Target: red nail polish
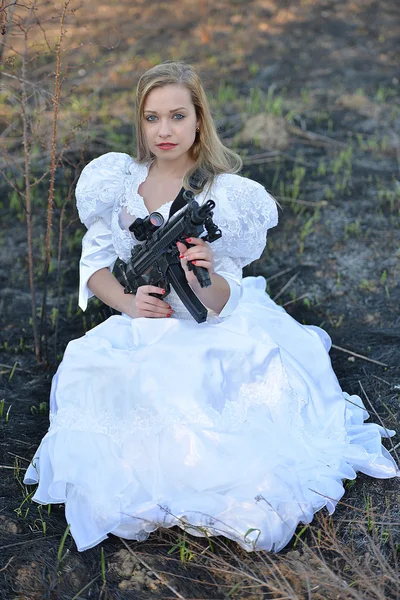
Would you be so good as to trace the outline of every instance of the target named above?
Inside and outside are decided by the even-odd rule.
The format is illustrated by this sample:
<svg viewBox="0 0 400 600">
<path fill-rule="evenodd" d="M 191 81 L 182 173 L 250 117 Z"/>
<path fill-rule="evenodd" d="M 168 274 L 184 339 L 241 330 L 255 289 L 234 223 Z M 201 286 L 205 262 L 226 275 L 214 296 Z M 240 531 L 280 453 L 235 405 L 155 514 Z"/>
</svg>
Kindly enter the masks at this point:
<svg viewBox="0 0 400 600">
<path fill-rule="evenodd" d="M 180 259 L 184 258 L 184 256 L 182 253 L 179 257 Z"/>
<path fill-rule="evenodd" d="M 190 261 L 194 264 L 196 264 L 197 261 L 195 260 Z"/>
<path fill-rule="evenodd" d="M 186 238 L 185 242 L 186 241 L 190 243 L 191 242 L 191 238 Z"/>
</svg>

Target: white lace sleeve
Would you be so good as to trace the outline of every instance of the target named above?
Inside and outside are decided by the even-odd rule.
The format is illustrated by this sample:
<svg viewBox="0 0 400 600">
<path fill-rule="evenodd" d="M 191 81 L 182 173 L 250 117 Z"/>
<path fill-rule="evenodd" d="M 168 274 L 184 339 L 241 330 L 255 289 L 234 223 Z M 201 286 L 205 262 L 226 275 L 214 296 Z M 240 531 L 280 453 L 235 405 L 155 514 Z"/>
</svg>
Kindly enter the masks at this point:
<svg viewBox="0 0 400 600">
<path fill-rule="evenodd" d="M 216 258 L 228 257 L 236 259 L 234 263 L 242 268 L 261 256 L 266 244 L 267 230 L 275 226 L 278 222 L 277 207 L 274 200 L 261 184 L 252 180 L 236 175 L 225 174 L 218 177 L 215 191 L 216 197 L 215 221 L 222 230 L 222 238 L 213 243 L 214 254 Z M 213 189 L 210 196 L 213 197 Z"/>
<path fill-rule="evenodd" d="M 129 167 L 133 163 L 133 159 L 127 154 L 114 152 L 110 152 L 99 157 L 91 161 L 83 170 L 76 186 L 76 197 L 79 216 L 88 229 L 95 219 L 102 217 L 106 223 L 110 223 L 112 210 L 115 204 L 124 196 L 125 190 L 125 181 L 127 176 L 129 176 Z"/>
<path fill-rule="evenodd" d="M 217 203 L 214 213 L 214 221 L 220 228 L 223 236 L 212 244 L 214 255 L 214 266 L 215 272 L 224 277 L 230 286 L 231 296 L 219 316 L 224 317 L 229 316 L 236 307 L 241 297 L 242 268 L 261 256 L 266 244 L 267 230 L 275 226 L 278 221 L 277 208 L 275 202 L 262 185 L 252 180 L 237 175 L 225 174 L 218 177 L 209 196 Z"/>
<path fill-rule="evenodd" d="M 88 229 L 82 241 L 82 253 L 80 263 L 79 305 L 84 311 L 87 306 L 88 299 L 93 296 L 87 285 L 89 278 L 97 271 L 102 268 L 113 269 L 117 256 L 113 243 L 111 229 L 111 218 L 113 209 L 124 193 L 126 176 L 129 175 L 129 167 L 133 161 L 130 155 L 112 152 L 91 161 L 83 170 L 76 187 L 76 195 L 79 217 Z"/>
</svg>

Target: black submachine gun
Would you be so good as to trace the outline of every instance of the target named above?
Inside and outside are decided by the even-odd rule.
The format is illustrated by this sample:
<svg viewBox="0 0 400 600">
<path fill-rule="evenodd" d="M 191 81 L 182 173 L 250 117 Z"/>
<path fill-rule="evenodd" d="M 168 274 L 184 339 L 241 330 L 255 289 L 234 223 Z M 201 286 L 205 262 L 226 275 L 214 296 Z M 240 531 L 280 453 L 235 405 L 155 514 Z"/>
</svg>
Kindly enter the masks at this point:
<svg viewBox="0 0 400 600">
<path fill-rule="evenodd" d="M 169 217 L 166 223 L 161 213 L 153 212 L 144 219 L 137 218 L 129 228 L 133 233 L 136 239 L 143 243 L 135 245 L 132 249 L 130 261 L 125 266 L 120 265 L 126 293 L 136 294 L 138 287 L 145 285 L 154 285 L 165 290 L 164 294 L 150 294 L 163 300 L 170 292 L 172 287 L 186 308 L 195 320 L 199 323 L 205 322 L 207 317 L 207 309 L 201 302 L 189 285 L 179 259 L 179 251 L 175 243 L 179 241 L 190 247 L 186 239 L 192 237 L 198 238 L 202 236 L 203 240 L 210 242 L 214 241 L 222 236 L 220 229 L 215 225 L 212 219 L 215 202 L 210 199 L 200 206 L 194 198 L 192 190 L 185 190 L 182 197 L 186 203 L 180 212 Z M 207 269 L 193 265 L 191 261 L 188 261 L 188 269 L 193 270 L 201 287 L 205 288 L 212 284 Z M 206 231 L 206 235 L 201 235 Z"/>
</svg>

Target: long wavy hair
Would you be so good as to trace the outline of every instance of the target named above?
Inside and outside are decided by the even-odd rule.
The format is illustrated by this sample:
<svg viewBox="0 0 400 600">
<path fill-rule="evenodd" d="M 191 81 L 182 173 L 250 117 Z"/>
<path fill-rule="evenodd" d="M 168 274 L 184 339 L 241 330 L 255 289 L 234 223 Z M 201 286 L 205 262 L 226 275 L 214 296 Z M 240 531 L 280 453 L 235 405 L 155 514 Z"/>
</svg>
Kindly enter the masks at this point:
<svg viewBox="0 0 400 600">
<path fill-rule="evenodd" d="M 183 186 L 197 193 L 208 184 L 210 188 L 215 176 L 222 173 L 236 173 L 242 169 L 242 161 L 240 156 L 225 146 L 220 139 L 217 133 L 206 94 L 198 74 L 191 65 L 181 62 L 166 62 L 155 66 L 145 72 L 138 81 L 136 96 L 136 109 L 137 161 L 141 163 L 151 161 L 155 156 L 148 148 L 143 128 L 143 117 L 145 101 L 149 93 L 155 88 L 173 84 L 184 85 L 190 92 L 199 125 L 199 130 L 196 134 L 195 140 L 191 148 L 191 157 L 196 163 L 186 174 L 183 180 Z M 191 177 L 196 172 L 198 176 L 198 187 L 194 186 Z"/>
</svg>

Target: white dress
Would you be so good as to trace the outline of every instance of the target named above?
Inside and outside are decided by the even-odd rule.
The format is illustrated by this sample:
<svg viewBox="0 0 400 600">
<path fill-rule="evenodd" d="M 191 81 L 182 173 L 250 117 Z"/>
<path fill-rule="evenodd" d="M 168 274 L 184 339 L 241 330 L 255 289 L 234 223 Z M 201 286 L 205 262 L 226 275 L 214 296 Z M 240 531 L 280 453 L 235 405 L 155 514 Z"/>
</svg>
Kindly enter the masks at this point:
<svg viewBox="0 0 400 600">
<path fill-rule="evenodd" d="M 39 483 L 33 499 L 40 503 L 65 503 L 67 521 L 80 552 L 96 545 L 112 533 L 128 539 L 143 540 L 157 527 L 179 525 L 194 535 L 226 535 L 247 549 L 281 550 L 290 540 L 299 522 L 310 523 L 315 512 L 325 506 L 331 514 L 344 492 L 342 480 L 355 478 L 356 470 L 381 479 L 400 475 L 391 455 L 382 447 L 380 438 L 395 434 L 374 423 L 364 424 L 368 415 L 360 398 L 342 392 L 329 360 L 330 337 L 318 327 L 301 325 L 268 297 L 264 277 L 242 277 L 242 267 L 259 258 L 264 248 L 267 229 L 278 224 L 275 203 L 260 184 L 237 175 L 218 175 L 209 196 L 215 200 L 214 220 L 224 235 L 212 244 L 216 271 L 228 280 L 232 294 L 219 316 L 209 311 L 207 322 L 197 325 L 173 292 L 167 299 L 175 311 L 171 318 L 156 319 L 113 316 L 80 338 L 70 342 L 51 386 L 50 426 L 27 471 L 25 484 Z M 114 265 L 117 256 L 126 261 L 135 242 L 127 227 L 134 219 L 149 214 L 137 189 L 147 177 L 149 164 L 139 164 L 126 154 L 109 153 L 91 162 L 82 173 L 76 192 L 80 218 L 89 229 L 83 240 L 79 305 L 85 310 L 90 293 L 85 282 L 97 269 Z M 167 218 L 171 202 L 158 209 Z M 203 203 L 205 193 L 196 198 Z"/>
</svg>

